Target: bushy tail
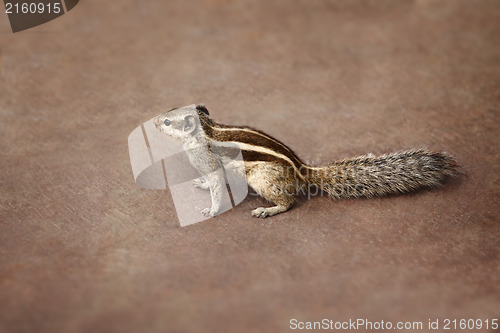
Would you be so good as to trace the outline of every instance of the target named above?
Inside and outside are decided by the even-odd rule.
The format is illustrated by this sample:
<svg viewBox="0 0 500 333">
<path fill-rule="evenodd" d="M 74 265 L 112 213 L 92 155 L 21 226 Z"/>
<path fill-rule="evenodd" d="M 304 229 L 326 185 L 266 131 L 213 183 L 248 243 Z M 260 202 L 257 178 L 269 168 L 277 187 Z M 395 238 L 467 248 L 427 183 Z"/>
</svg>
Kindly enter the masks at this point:
<svg viewBox="0 0 500 333">
<path fill-rule="evenodd" d="M 459 175 L 458 166 L 454 159 L 445 153 L 433 152 L 422 149 L 413 149 L 400 152 L 378 156 L 368 155 L 337 161 L 327 166 L 309 169 L 307 180 L 310 184 L 317 185 L 334 198 L 372 197 L 409 192 L 422 188 L 440 186 L 449 176 Z"/>
</svg>

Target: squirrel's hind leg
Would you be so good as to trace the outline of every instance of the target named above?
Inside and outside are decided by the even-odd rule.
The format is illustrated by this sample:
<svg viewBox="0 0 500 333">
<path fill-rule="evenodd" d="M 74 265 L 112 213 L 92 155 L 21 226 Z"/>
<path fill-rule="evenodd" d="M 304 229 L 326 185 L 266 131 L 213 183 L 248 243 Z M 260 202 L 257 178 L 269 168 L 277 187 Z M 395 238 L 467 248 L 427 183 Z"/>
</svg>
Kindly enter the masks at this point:
<svg viewBox="0 0 500 333">
<path fill-rule="evenodd" d="M 247 182 L 249 186 L 253 188 L 256 192 L 267 200 L 277 205 L 275 206 L 267 208 L 261 207 L 252 210 L 252 216 L 263 218 L 275 215 L 286 211 L 292 207 L 294 203 L 294 197 L 295 187 L 291 187 L 287 192 L 287 185 L 291 183 L 291 180 L 284 176 L 282 170 L 273 166 L 262 164 L 264 165 L 253 167 L 247 174 Z"/>
<path fill-rule="evenodd" d="M 280 205 L 276 205 L 278 206 L 268 207 L 270 208 L 259 207 L 251 211 L 252 216 L 257 217 L 263 218 L 281 213 L 286 211 L 293 205 L 286 206 Z"/>
</svg>

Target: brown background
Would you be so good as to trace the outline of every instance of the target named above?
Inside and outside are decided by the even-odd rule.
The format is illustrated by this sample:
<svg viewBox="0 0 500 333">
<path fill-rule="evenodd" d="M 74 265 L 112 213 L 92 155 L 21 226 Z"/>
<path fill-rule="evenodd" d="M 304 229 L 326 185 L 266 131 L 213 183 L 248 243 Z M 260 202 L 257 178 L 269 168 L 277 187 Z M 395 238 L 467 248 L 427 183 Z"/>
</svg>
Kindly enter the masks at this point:
<svg viewBox="0 0 500 333">
<path fill-rule="evenodd" d="M 289 332 L 289 320 L 351 319 L 424 321 L 439 318 L 498 318 L 500 314 L 499 221 L 500 3 L 494 0 L 344 1 L 113 1 L 88 0 L 79 3 L 70 13 L 41 26 L 13 35 L 5 14 L 0 14 L 1 79 L 0 84 L 0 332 Z M 229 212 L 208 221 L 181 229 L 168 191 L 141 190 L 133 183 L 126 138 L 136 126 L 171 107 L 204 102 L 218 122 L 256 126 L 290 145 L 305 160 L 316 164 L 370 152 L 375 154 L 422 146 L 454 154 L 468 176 L 437 190 L 381 199 L 332 201 L 324 197 L 301 201 L 292 211 L 264 220 L 252 218 L 249 210 L 265 204 L 263 199 L 251 197 Z"/>
</svg>

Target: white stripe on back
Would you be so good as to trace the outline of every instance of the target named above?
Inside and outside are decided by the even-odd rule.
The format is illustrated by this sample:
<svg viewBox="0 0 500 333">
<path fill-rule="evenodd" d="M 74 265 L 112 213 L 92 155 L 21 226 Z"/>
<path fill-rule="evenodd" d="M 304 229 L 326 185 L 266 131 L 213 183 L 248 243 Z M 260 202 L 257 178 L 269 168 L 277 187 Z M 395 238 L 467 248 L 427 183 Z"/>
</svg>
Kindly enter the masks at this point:
<svg viewBox="0 0 500 333">
<path fill-rule="evenodd" d="M 300 174 L 299 170 L 289 157 L 285 155 L 278 153 L 271 149 L 258 146 L 240 142 L 234 141 L 222 141 L 210 140 L 211 143 L 218 146 L 234 148 L 235 144 L 240 150 L 246 150 L 271 155 L 281 159 L 285 160 L 291 164 L 294 168 L 297 174 L 303 179 L 305 178 Z"/>
<path fill-rule="evenodd" d="M 270 140 L 284 148 L 288 151 L 292 153 L 293 153 L 289 148 L 280 142 L 273 138 L 258 131 L 247 128 L 226 128 L 212 127 L 213 130 L 222 131 L 242 131 L 258 135 L 262 137 L 264 137 Z"/>
</svg>

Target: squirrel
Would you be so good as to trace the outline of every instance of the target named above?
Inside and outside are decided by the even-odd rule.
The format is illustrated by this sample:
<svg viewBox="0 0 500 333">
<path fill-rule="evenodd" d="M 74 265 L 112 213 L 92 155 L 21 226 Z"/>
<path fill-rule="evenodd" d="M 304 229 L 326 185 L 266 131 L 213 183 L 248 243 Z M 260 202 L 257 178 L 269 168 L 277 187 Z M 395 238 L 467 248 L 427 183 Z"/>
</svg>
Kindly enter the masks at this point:
<svg viewBox="0 0 500 333">
<path fill-rule="evenodd" d="M 181 142 L 191 163 L 203 177 L 192 180 L 195 187 L 210 191 L 212 203 L 211 207 L 203 210 L 202 214 L 208 217 L 214 217 L 221 207 L 223 188 L 226 184 L 225 171 L 229 169 L 245 177 L 249 186 L 259 195 L 276 205 L 268 208 L 260 207 L 251 211 L 252 216 L 263 218 L 275 215 L 289 210 L 295 202 L 295 197 L 314 187 L 326 192 L 329 196 L 336 199 L 343 198 L 373 197 L 410 192 L 423 188 L 430 188 L 442 185 L 446 179 L 460 173 L 456 161 L 446 153 L 429 151 L 425 149 L 413 149 L 377 156 L 369 154 L 353 158 L 344 159 L 322 166 L 310 166 L 301 161 L 293 151 L 280 141 L 261 131 L 245 126 L 230 126 L 217 123 L 211 119 L 207 108 L 201 104 L 169 110 L 154 119 L 154 125 L 160 132 Z M 234 159 L 236 151 L 241 153 L 243 160 L 238 162 Z"/>
</svg>

